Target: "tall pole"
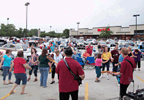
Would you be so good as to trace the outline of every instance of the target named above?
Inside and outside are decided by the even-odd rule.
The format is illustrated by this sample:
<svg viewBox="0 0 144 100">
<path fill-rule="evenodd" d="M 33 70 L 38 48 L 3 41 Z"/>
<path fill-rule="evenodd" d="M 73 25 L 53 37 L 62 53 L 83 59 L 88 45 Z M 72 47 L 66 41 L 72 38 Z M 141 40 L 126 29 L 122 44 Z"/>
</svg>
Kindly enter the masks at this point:
<svg viewBox="0 0 144 100">
<path fill-rule="evenodd" d="M 50 33 L 51 31 L 51 27 L 53 26 L 50 26 Z"/>
<path fill-rule="evenodd" d="M 8 30 L 9 18 L 7 18 L 7 36 L 8 34 Z"/>
<path fill-rule="evenodd" d="M 27 34 L 27 24 L 28 20 L 27 22 L 28 17 L 27 19 L 28 13 L 28 5 L 31 4 L 27 2 L 25 5 L 26 7 L 26 32 L 24 34 L 24 38 Z"/>
<path fill-rule="evenodd" d="M 137 15 L 133 15 L 133 17 L 136 17 L 136 41 L 137 39 L 137 16 L 141 16 L 138 14 Z"/>
<path fill-rule="evenodd" d="M 78 34 L 79 26 L 80 22 L 77 22 L 77 37 L 78 39 Z"/>
<path fill-rule="evenodd" d="M 26 31 L 24 35 L 24 38 L 27 34 L 27 17 L 28 13 L 27 15 L 28 10 L 28 6 L 26 6 Z"/>
</svg>

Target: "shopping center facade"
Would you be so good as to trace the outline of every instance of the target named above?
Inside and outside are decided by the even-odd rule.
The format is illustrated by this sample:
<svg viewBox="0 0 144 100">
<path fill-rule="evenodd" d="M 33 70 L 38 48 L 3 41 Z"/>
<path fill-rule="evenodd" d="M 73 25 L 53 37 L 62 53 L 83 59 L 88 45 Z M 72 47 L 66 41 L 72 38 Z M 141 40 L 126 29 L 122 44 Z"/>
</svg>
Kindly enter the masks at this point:
<svg viewBox="0 0 144 100">
<path fill-rule="evenodd" d="M 122 39 L 126 38 L 129 39 L 133 38 L 137 36 L 137 37 L 141 38 L 143 37 L 144 39 L 144 24 L 138 24 L 137 27 L 137 32 L 136 29 L 136 25 L 129 25 L 129 27 L 115 26 L 108 26 L 113 33 L 111 37 L 112 38 Z M 74 29 L 70 29 L 70 36 L 77 37 L 81 37 L 88 38 L 90 37 L 95 38 L 99 38 L 99 36 L 101 32 L 98 32 L 98 29 L 103 29 L 107 27 L 93 27 L 92 29 L 84 28 L 79 28 L 78 31 Z"/>
</svg>

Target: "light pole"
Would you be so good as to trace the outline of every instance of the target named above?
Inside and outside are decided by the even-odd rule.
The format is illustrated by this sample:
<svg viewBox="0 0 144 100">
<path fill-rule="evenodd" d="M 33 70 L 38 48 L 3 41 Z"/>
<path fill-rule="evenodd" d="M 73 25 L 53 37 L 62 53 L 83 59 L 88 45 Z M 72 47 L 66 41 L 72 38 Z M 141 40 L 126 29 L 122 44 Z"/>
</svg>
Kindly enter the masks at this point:
<svg viewBox="0 0 144 100">
<path fill-rule="evenodd" d="M 27 21 L 28 9 L 28 5 L 30 5 L 30 3 L 28 1 L 26 4 L 25 2 L 26 10 L 26 32 L 24 34 L 24 38 L 27 33 Z"/>
<path fill-rule="evenodd" d="M 132 16 L 135 17 L 136 17 L 136 41 L 137 39 L 137 16 L 141 16 L 138 14 Z"/>
<path fill-rule="evenodd" d="M 50 33 L 51 31 L 51 27 L 53 26 L 50 26 Z"/>
<path fill-rule="evenodd" d="M 8 30 L 9 18 L 7 18 L 7 36 L 8 34 Z"/>
<path fill-rule="evenodd" d="M 78 37 L 78 31 L 80 22 L 77 22 L 77 39 Z"/>
</svg>

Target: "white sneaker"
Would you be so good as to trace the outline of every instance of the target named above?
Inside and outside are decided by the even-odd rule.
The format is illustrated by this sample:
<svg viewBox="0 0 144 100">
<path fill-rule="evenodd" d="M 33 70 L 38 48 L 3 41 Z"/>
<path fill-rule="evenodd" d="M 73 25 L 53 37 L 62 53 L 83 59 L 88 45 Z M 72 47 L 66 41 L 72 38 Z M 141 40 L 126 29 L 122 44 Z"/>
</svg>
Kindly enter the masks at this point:
<svg viewBox="0 0 144 100">
<path fill-rule="evenodd" d="M 120 84 L 117 84 L 118 87 L 120 87 Z"/>
<path fill-rule="evenodd" d="M 103 78 L 103 75 L 101 75 L 101 78 Z"/>
<path fill-rule="evenodd" d="M 107 76 L 107 80 L 109 80 L 109 76 Z"/>
</svg>

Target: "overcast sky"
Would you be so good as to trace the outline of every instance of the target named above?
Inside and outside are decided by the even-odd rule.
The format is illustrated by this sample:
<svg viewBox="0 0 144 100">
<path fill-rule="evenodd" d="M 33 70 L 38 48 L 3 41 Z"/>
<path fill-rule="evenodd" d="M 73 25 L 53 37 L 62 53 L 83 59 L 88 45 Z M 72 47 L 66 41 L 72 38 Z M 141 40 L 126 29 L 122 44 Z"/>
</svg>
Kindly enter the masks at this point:
<svg viewBox="0 0 144 100">
<path fill-rule="evenodd" d="M 18 29 L 20 27 L 25 28 L 26 16 L 26 8 L 24 4 L 27 2 L 30 2 L 30 5 L 28 7 L 28 29 L 35 28 L 40 28 L 43 32 L 43 30 L 47 31 L 51 30 L 49 26 L 52 26 L 52 30 L 54 30 L 57 32 L 61 32 L 66 28 L 73 28 L 77 29 L 77 22 L 80 22 L 80 28 L 90 28 L 94 27 L 111 26 L 127 26 L 135 24 L 135 18 L 133 18 L 133 14 L 140 14 L 140 17 L 138 17 L 138 24 L 144 24 L 144 0 L 0 0 L 0 23 L 8 24 L 7 23 L 7 18 L 10 18 L 9 21 L 10 24 L 14 24 Z"/>
</svg>

